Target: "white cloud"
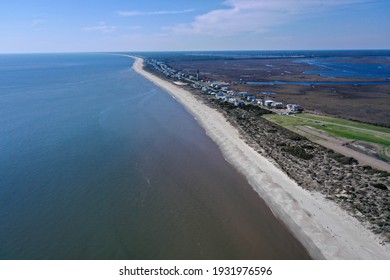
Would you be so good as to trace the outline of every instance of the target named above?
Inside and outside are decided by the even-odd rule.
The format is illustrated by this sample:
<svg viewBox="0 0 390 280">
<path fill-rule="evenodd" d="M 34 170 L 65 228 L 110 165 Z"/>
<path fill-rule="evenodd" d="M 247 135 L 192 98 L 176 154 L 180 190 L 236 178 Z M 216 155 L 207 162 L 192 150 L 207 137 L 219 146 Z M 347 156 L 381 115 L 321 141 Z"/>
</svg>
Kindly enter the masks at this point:
<svg viewBox="0 0 390 280">
<path fill-rule="evenodd" d="M 104 22 L 100 22 L 99 24 L 95 26 L 85 27 L 82 29 L 85 31 L 95 31 L 105 33 L 110 33 L 116 31 L 117 27 L 115 26 L 108 25 Z"/>
<path fill-rule="evenodd" d="M 216 36 L 223 36 L 246 32 L 257 33 L 261 33 L 270 30 L 272 27 L 293 21 L 303 16 L 314 15 L 330 9 L 338 8 L 365 2 L 369 0 L 271 0 L 228 0 L 224 2 L 226 9 L 222 9 L 214 10 L 196 17 L 192 23 L 186 24 L 182 24 L 171 27 L 167 27 L 164 29 L 172 31 L 177 34 L 206 34 Z"/>
<path fill-rule="evenodd" d="M 192 9 L 187 9 L 185 10 L 174 10 L 168 11 L 170 10 L 151 11 L 147 12 L 133 11 L 118 11 L 117 14 L 121 16 L 127 17 L 138 16 L 146 16 L 161 15 L 165 15 L 180 14 L 189 13 L 195 11 Z"/>
</svg>

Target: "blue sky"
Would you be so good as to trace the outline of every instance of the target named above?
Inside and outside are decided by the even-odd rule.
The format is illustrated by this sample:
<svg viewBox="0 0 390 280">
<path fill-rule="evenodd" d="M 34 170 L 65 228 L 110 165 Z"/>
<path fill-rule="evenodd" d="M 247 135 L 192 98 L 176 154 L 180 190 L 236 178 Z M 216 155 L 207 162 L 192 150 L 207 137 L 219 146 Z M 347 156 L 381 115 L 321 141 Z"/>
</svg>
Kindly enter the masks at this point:
<svg viewBox="0 0 390 280">
<path fill-rule="evenodd" d="M 115 51 L 220 50 L 348 49 L 390 49 L 390 1 L 386 0 L 200 0 L 126 0 L 55 0 L 13 0 L 0 2 L 0 53 L 41 52 Z"/>
</svg>

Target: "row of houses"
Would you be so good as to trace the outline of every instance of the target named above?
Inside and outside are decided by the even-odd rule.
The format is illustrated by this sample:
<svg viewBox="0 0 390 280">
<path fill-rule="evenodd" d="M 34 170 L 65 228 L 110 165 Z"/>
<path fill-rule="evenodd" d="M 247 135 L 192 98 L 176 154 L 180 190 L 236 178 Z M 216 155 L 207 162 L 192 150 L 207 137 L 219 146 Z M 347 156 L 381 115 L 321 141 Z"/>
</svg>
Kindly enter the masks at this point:
<svg viewBox="0 0 390 280">
<path fill-rule="evenodd" d="M 258 98 L 252 94 L 247 92 L 242 92 L 236 93 L 232 90 L 227 87 L 222 87 L 215 83 L 211 83 L 210 87 L 204 86 L 195 86 L 196 84 L 193 85 L 194 88 L 201 88 L 202 92 L 204 92 L 211 95 L 215 95 L 216 98 L 222 101 L 225 101 L 236 105 L 237 106 L 241 106 L 246 104 L 242 99 L 252 103 L 255 103 L 262 106 L 267 107 L 271 109 L 287 109 L 288 112 L 294 112 L 298 113 L 303 111 L 303 109 L 300 105 L 296 104 L 288 104 L 285 106 L 282 102 L 278 102 L 270 99 Z M 218 91 L 214 90 L 216 89 L 221 89 Z"/>
<path fill-rule="evenodd" d="M 160 72 L 168 78 L 181 81 L 183 80 L 188 81 L 190 81 L 194 79 L 194 77 L 181 72 L 182 71 L 177 71 L 164 63 L 155 59 L 149 59 L 145 62 L 156 70 Z"/>
<path fill-rule="evenodd" d="M 296 104 L 287 104 L 286 106 L 281 102 L 279 102 L 271 100 L 258 99 L 257 103 L 263 106 L 275 109 L 285 109 L 289 112 L 294 112 L 298 113 L 303 111 L 303 109 L 300 105 Z"/>
<path fill-rule="evenodd" d="M 303 111 L 303 108 L 297 104 L 287 104 L 286 106 L 281 102 L 276 101 L 264 98 L 256 98 L 256 96 L 247 92 L 242 92 L 236 93 L 228 87 L 226 83 L 212 82 L 204 82 L 203 80 L 199 81 L 199 75 L 196 77 L 182 73 L 171 68 L 164 63 L 153 59 L 147 61 L 151 66 L 169 78 L 176 80 L 183 80 L 190 84 L 195 89 L 201 90 L 203 93 L 207 94 L 214 95 L 216 99 L 233 104 L 237 106 L 241 106 L 245 105 L 244 100 L 250 103 L 254 103 L 272 109 L 285 109 L 289 112 L 293 112 L 297 113 Z M 277 94 L 273 92 L 261 92 L 260 95 L 270 97 Z"/>
<path fill-rule="evenodd" d="M 220 92 L 215 95 L 217 99 L 233 104 L 236 106 L 244 106 L 245 104 L 245 102 L 240 99 L 234 98 L 236 97 L 228 96 Z"/>
<path fill-rule="evenodd" d="M 239 104 L 240 106 L 246 104 L 241 100 L 244 99 L 249 102 L 258 104 L 258 105 L 266 107 L 272 109 L 285 109 L 289 112 L 291 112 L 298 113 L 303 111 L 303 109 L 300 105 L 296 104 L 288 104 L 285 106 L 282 102 L 278 102 L 273 100 L 260 98 L 257 98 L 253 95 L 249 93 L 245 92 L 241 92 L 237 94 L 236 95 L 233 91 L 229 91 L 229 95 L 234 97 L 229 97 L 224 94 L 220 92 L 216 94 L 216 98 L 224 101 L 228 101 L 235 104 Z M 235 102 L 239 100 L 243 102 Z"/>
</svg>

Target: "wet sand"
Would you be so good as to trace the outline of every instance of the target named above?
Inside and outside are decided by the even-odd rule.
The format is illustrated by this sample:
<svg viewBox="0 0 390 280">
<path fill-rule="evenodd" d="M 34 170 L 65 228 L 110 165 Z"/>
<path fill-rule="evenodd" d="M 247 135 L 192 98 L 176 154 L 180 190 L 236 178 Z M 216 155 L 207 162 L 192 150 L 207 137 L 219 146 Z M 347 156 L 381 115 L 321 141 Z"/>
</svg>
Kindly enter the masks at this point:
<svg viewBox="0 0 390 280">
<path fill-rule="evenodd" d="M 301 188 L 284 173 L 264 157 L 248 146 L 240 136 L 238 131 L 217 111 L 200 102 L 189 92 L 167 81 L 157 77 L 143 70 L 143 59 L 137 58 L 133 68 L 139 73 L 168 92 L 186 107 L 186 108 L 199 122 L 213 141 L 217 143 L 227 161 L 243 174 L 254 189 L 266 202 L 275 215 L 285 223 L 297 238 L 306 248 L 314 259 L 390 259 L 390 245 L 380 245 L 378 238 L 358 221 L 332 202 L 325 200 L 324 196 L 316 192 L 310 192 Z"/>
</svg>

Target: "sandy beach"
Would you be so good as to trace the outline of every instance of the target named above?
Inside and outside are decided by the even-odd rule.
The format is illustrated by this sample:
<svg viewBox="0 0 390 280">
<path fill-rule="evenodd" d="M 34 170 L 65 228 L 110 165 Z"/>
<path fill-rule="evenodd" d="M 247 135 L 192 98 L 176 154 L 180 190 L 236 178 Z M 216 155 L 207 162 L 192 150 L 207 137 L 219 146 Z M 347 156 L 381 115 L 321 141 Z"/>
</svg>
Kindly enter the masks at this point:
<svg viewBox="0 0 390 280">
<path fill-rule="evenodd" d="M 226 160 L 230 163 L 245 176 L 250 184 L 265 201 L 277 218 L 283 221 L 300 242 L 306 247 L 311 256 L 315 259 L 390 259 L 390 246 L 380 244 L 380 239 L 363 226 L 359 221 L 352 217 L 333 202 L 326 200 L 322 194 L 305 190 L 292 180 L 282 171 L 244 142 L 240 136 L 238 130 L 229 123 L 222 114 L 197 100 L 191 93 L 170 82 L 153 75 L 143 70 L 143 62 L 142 58 L 137 58 L 133 66 L 135 71 L 165 90 L 170 94 L 188 110 L 205 130 L 207 134 L 220 148 Z"/>
</svg>

